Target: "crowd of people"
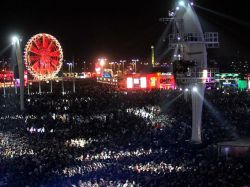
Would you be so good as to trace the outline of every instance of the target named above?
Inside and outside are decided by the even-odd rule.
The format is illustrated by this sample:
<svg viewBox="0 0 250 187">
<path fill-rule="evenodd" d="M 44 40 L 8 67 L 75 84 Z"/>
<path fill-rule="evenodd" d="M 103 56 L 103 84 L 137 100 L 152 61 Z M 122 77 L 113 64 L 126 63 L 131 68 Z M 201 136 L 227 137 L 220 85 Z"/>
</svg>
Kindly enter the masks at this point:
<svg viewBox="0 0 250 187">
<path fill-rule="evenodd" d="M 250 167 L 248 158 L 226 159 L 218 156 L 217 147 L 218 142 L 249 136 L 250 132 L 249 120 L 250 108 L 250 95 L 246 92 L 214 90 L 207 91 L 205 97 L 202 124 L 202 144 L 196 145 L 190 142 L 192 121 L 191 100 L 186 101 L 181 90 L 163 91 L 157 90 L 149 92 L 120 92 L 103 85 L 91 82 L 83 82 L 78 92 L 65 94 L 53 93 L 26 95 L 24 112 L 19 112 L 18 96 L 10 96 L 6 98 L 0 97 L 0 186 L 78 186 L 82 187 L 101 186 L 118 186 L 122 187 L 139 186 L 237 186 L 245 187 L 250 186 Z"/>
</svg>

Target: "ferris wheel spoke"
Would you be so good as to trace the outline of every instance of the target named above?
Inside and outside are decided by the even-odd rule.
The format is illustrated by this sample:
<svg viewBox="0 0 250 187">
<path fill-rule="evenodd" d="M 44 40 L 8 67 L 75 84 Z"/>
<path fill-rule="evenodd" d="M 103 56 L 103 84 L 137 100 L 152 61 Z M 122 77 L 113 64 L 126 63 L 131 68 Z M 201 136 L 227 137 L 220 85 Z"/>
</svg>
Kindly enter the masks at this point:
<svg viewBox="0 0 250 187">
<path fill-rule="evenodd" d="M 58 65 L 58 61 L 54 59 L 50 62 L 56 66 Z"/>
<path fill-rule="evenodd" d="M 51 48 L 53 44 L 53 41 L 51 39 L 50 42 L 48 45 L 47 49 L 50 51 L 51 51 Z"/>
<path fill-rule="evenodd" d="M 42 68 L 40 71 L 40 73 L 41 75 L 45 75 L 46 73 L 46 69 Z"/>
<path fill-rule="evenodd" d="M 57 57 L 61 54 L 60 53 L 57 49 L 56 51 L 50 53 L 49 55 L 52 57 Z"/>
<path fill-rule="evenodd" d="M 42 40 L 42 45 L 44 49 L 45 47 L 45 50 L 48 46 L 48 41 L 45 35 L 44 37 L 43 35 Z"/>
<path fill-rule="evenodd" d="M 56 66 L 52 63 L 50 65 L 50 70 L 52 73 L 55 69 L 56 71 Z"/>
<path fill-rule="evenodd" d="M 39 39 L 37 39 L 33 41 L 35 45 L 37 48 L 37 49 L 41 49 L 41 43 L 37 40 Z"/>
<path fill-rule="evenodd" d="M 58 62 L 56 60 L 52 60 L 50 64 L 51 66 L 51 68 L 52 66 L 54 70 L 56 70 L 58 65 Z"/>
<path fill-rule="evenodd" d="M 58 49 L 55 43 L 53 42 L 51 42 L 51 47 L 50 45 L 49 51 L 52 52 L 59 50 Z"/>
<path fill-rule="evenodd" d="M 37 72 L 39 72 L 40 67 L 38 66 L 40 65 L 39 61 L 37 61 L 32 65 L 32 69 Z"/>
<path fill-rule="evenodd" d="M 30 47 L 30 52 L 31 52 L 39 56 L 40 56 L 40 52 L 39 51 L 36 47 L 32 45 L 31 49 Z"/>
<path fill-rule="evenodd" d="M 30 61 L 37 61 L 41 58 L 39 56 L 30 56 Z"/>
</svg>

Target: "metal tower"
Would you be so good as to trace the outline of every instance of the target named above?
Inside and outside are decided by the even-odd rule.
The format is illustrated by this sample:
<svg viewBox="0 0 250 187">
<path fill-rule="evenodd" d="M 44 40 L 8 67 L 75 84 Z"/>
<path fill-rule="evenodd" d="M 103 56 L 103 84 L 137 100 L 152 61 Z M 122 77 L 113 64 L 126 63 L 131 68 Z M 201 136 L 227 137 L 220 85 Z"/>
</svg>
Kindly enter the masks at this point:
<svg viewBox="0 0 250 187">
<path fill-rule="evenodd" d="M 204 33 L 197 15 L 193 7 L 193 3 L 188 0 L 183 0 L 176 3 L 175 11 L 170 11 L 169 14 L 170 18 L 163 18 L 162 21 L 167 22 L 172 25 L 172 33 L 168 35 L 169 41 L 169 48 L 174 51 L 173 57 L 173 61 L 178 61 L 181 63 L 187 62 L 191 62 L 196 65 L 189 67 L 187 72 L 177 73 L 176 76 L 177 86 L 182 86 L 186 87 L 185 91 L 191 91 L 192 103 L 192 141 L 196 143 L 201 143 L 201 133 L 202 111 L 204 97 L 205 87 L 205 83 L 207 76 L 208 69 L 207 68 L 207 48 L 219 48 L 218 32 L 210 32 Z"/>
<path fill-rule="evenodd" d="M 151 47 L 151 64 L 153 68 L 155 65 L 155 50 L 153 44 Z"/>
</svg>

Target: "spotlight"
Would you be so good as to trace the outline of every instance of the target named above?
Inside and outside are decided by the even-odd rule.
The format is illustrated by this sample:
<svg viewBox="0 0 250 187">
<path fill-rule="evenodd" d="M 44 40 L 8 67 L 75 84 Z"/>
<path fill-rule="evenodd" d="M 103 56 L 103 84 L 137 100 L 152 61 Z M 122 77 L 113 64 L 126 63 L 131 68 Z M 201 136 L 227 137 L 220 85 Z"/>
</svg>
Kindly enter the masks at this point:
<svg viewBox="0 0 250 187">
<path fill-rule="evenodd" d="M 183 1 L 179 1 L 178 5 L 179 3 L 179 7 L 180 6 L 184 7 L 185 6 L 185 2 Z"/>
<path fill-rule="evenodd" d="M 173 11 L 169 11 L 169 17 L 174 17 L 174 13 L 175 14 Z"/>
<path fill-rule="evenodd" d="M 176 9 L 177 11 L 180 10 L 180 7 L 177 6 Z"/>
<path fill-rule="evenodd" d="M 196 86 L 194 87 L 193 88 L 193 92 L 198 92 L 198 88 Z"/>
<path fill-rule="evenodd" d="M 193 6 L 194 4 L 195 3 L 191 2 L 190 5 Z"/>
<path fill-rule="evenodd" d="M 180 91 L 182 91 L 182 88 L 180 88 Z"/>
<path fill-rule="evenodd" d="M 19 40 L 19 39 L 17 36 L 13 36 L 12 39 L 12 43 L 14 44 L 18 42 Z"/>
<path fill-rule="evenodd" d="M 190 90 L 187 88 L 186 87 L 185 92 L 188 92 Z"/>
</svg>

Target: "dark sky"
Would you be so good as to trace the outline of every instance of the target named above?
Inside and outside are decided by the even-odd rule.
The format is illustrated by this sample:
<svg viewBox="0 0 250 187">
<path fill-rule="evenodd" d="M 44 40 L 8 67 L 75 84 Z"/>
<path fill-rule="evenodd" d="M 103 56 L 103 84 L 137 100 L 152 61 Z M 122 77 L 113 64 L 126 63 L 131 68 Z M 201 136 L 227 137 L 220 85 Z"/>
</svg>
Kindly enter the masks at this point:
<svg viewBox="0 0 250 187">
<path fill-rule="evenodd" d="M 51 34 L 57 38 L 62 45 L 66 59 L 70 59 L 74 56 L 81 59 L 90 60 L 103 56 L 113 59 L 128 58 L 147 58 L 150 54 L 150 45 L 156 43 L 164 29 L 165 25 L 159 22 L 159 18 L 167 16 L 169 9 L 174 1 L 164 0 L 149 0 L 141 1 L 137 0 L 115 1 L 108 0 L 104 1 L 96 0 L 90 0 L 86 1 L 82 0 L 76 1 L 72 0 L 50 1 L 24 1 L 24 0 L 16 2 L 12 0 L 1 2 L 0 21 L 0 50 L 7 46 L 10 39 L 11 34 L 18 33 L 23 37 L 23 43 L 26 43 L 29 38 L 35 34 L 42 32 Z M 249 26 L 243 26 L 237 23 L 212 14 L 197 8 L 197 11 L 201 18 L 203 25 L 208 29 L 212 31 L 220 31 L 222 43 L 218 54 L 226 55 L 238 50 L 242 51 L 242 55 L 249 57 L 248 51 L 250 42 L 250 38 L 247 34 L 250 30 Z M 247 11 L 248 7 L 234 1 L 218 0 L 196 0 L 196 3 L 204 7 L 250 22 Z"/>
</svg>

